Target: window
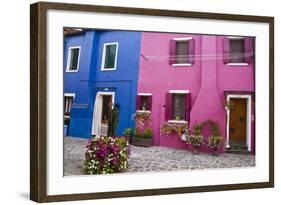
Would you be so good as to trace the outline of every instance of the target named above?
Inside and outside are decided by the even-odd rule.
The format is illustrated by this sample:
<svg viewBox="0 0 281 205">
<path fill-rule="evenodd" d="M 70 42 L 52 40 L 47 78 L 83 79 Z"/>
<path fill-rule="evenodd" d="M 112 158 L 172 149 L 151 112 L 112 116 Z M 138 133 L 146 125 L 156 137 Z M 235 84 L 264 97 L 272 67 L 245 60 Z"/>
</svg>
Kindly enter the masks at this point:
<svg viewBox="0 0 281 205">
<path fill-rule="evenodd" d="M 184 120 L 185 118 L 185 94 L 173 94 L 172 97 L 172 120 Z"/>
<path fill-rule="evenodd" d="M 166 109 L 165 113 L 165 117 L 167 121 L 178 121 L 189 122 L 190 117 L 191 103 L 191 96 L 188 90 L 172 90 L 167 93 L 166 96 L 166 100 L 165 109 Z"/>
<path fill-rule="evenodd" d="M 71 109 L 72 103 L 73 105 L 74 96 L 65 96 L 64 99 L 64 114 L 65 116 L 69 116 Z"/>
<path fill-rule="evenodd" d="M 247 65 L 252 62 L 252 61 L 254 54 L 254 38 L 250 37 L 228 37 L 223 39 L 223 60 L 225 64 L 230 65 Z"/>
<path fill-rule="evenodd" d="M 190 48 L 188 46 L 189 42 L 187 41 L 176 41 L 176 64 L 184 64 L 189 63 L 188 49 Z"/>
<path fill-rule="evenodd" d="M 80 51 L 80 47 L 70 47 L 69 50 L 68 55 L 67 70 L 65 71 L 70 72 L 76 72 L 78 71 L 79 63 Z"/>
<path fill-rule="evenodd" d="M 230 39 L 230 43 L 229 47 L 230 53 L 230 63 L 245 63 L 245 59 L 244 52 L 245 48 L 244 47 L 244 39 Z"/>
<path fill-rule="evenodd" d="M 108 43 L 104 44 L 103 52 L 102 63 L 102 70 L 114 70 L 116 69 L 117 57 L 118 47 L 118 43 Z"/>
<path fill-rule="evenodd" d="M 136 108 L 137 110 L 142 111 L 151 111 L 152 103 L 152 95 L 149 93 L 145 94 L 139 94 L 137 97 L 136 104 L 137 102 Z"/>
<path fill-rule="evenodd" d="M 170 52 L 169 61 L 170 65 L 175 66 L 192 66 L 190 65 L 194 64 L 194 39 L 190 38 L 175 38 L 170 41 Z"/>
</svg>

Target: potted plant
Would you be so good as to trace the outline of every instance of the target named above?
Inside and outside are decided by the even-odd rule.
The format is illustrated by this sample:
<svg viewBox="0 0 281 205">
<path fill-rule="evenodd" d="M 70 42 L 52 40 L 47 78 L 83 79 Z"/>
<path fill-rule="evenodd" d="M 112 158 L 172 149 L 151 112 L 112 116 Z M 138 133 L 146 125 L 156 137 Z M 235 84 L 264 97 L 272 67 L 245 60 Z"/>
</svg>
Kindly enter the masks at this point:
<svg viewBox="0 0 281 205">
<path fill-rule="evenodd" d="M 146 147 L 150 147 L 152 144 L 152 130 L 151 128 L 147 128 L 142 132 L 140 132 L 138 128 L 135 128 L 134 131 L 134 135 L 132 139 L 132 144 L 138 146 Z"/>
<path fill-rule="evenodd" d="M 179 121 L 180 119 L 181 121 L 181 116 L 178 114 L 175 115 L 175 120 Z"/>
<path fill-rule="evenodd" d="M 208 145 L 209 147 L 212 151 L 213 155 L 218 156 L 219 154 L 219 149 L 223 141 L 223 137 L 220 135 L 219 130 L 218 124 L 215 122 L 211 122 L 211 125 L 212 135 L 208 137 Z"/>
<path fill-rule="evenodd" d="M 147 110 L 147 106 L 146 103 L 143 103 L 142 108 L 143 111 L 146 111 Z"/>
<path fill-rule="evenodd" d="M 129 141 L 129 143 L 132 143 L 132 136 L 133 132 L 132 134 L 132 128 L 126 128 L 123 133 L 124 136 L 128 137 Z"/>
<path fill-rule="evenodd" d="M 195 154 L 199 154 L 199 149 L 204 143 L 204 138 L 201 133 L 201 131 L 204 125 L 203 123 L 195 125 L 193 127 L 193 133 L 195 134 L 187 136 L 187 139 L 186 143 L 191 145 L 194 151 L 193 153 Z"/>
</svg>

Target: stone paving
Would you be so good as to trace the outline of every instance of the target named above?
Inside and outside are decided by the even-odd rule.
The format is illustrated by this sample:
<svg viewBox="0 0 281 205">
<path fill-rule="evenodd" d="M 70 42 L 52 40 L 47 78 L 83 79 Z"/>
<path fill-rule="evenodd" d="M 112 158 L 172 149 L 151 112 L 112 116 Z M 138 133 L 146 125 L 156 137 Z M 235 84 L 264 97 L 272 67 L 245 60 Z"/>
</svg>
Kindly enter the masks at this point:
<svg viewBox="0 0 281 205">
<path fill-rule="evenodd" d="M 255 156 L 251 155 L 229 154 L 225 153 L 219 156 L 214 156 L 210 154 L 202 153 L 198 155 L 193 154 L 189 151 L 170 148 L 153 146 L 148 148 L 143 147 L 139 147 L 131 145 L 131 153 L 128 164 L 129 164 L 128 168 L 124 173 L 143 172 L 175 171 L 184 170 L 204 169 L 215 168 L 224 168 L 247 167 L 251 167 L 255 166 Z M 81 175 L 86 174 L 82 168 L 82 161 L 84 160 L 84 156 L 85 148 L 87 143 L 87 139 L 76 138 L 72 137 L 64 137 L 64 176 L 77 175 Z"/>
</svg>

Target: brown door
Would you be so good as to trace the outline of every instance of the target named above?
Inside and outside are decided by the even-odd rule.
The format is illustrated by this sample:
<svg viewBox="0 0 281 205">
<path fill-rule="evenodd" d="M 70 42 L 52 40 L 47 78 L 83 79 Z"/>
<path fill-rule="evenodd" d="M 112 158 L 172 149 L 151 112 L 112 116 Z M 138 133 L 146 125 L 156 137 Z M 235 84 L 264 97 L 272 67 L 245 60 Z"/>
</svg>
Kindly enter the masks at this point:
<svg viewBox="0 0 281 205">
<path fill-rule="evenodd" d="M 231 102 L 232 106 L 230 110 L 230 122 L 229 131 L 230 137 L 229 135 L 230 140 L 230 143 L 233 143 L 246 144 L 246 135 L 247 115 L 247 100 L 245 99 L 234 98 L 230 99 L 230 104 Z"/>
</svg>

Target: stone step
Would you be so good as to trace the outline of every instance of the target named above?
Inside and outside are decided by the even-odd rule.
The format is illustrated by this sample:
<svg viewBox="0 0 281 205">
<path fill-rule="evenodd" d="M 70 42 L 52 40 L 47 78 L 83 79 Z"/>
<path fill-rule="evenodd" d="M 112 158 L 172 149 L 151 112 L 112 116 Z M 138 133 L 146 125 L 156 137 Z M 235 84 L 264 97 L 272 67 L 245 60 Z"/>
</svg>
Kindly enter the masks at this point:
<svg viewBox="0 0 281 205">
<path fill-rule="evenodd" d="M 225 153 L 239 154 L 243 154 L 248 155 L 251 153 L 246 149 L 242 149 L 236 148 L 230 147 L 232 148 L 227 148 L 225 151 Z"/>
<path fill-rule="evenodd" d="M 247 150 L 248 148 L 248 146 L 246 145 L 240 145 L 236 144 L 234 145 L 230 145 L 231 149 L 236 149 Z"/>
</svg>

